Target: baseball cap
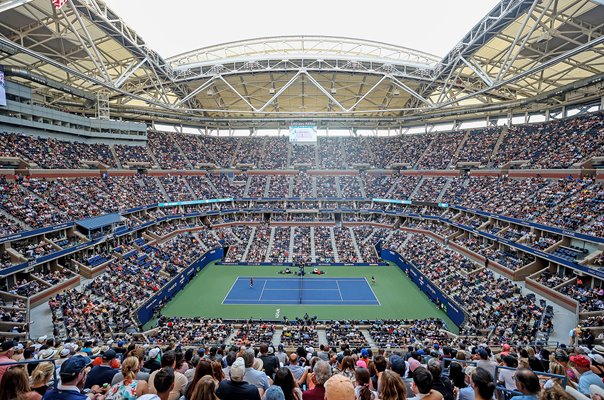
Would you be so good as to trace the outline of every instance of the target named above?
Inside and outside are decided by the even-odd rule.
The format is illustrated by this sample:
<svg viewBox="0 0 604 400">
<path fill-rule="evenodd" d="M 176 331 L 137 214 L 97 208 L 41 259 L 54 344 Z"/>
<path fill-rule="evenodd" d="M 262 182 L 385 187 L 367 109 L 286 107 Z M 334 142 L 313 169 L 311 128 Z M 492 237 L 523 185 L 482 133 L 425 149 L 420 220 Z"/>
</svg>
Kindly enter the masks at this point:
<svg viewBox="0 0 604 400">
<path fill-rule="evenodd" d="M 369 353 L 368 353 L 367 349 L 363 348 L 361 351 L 361 356 L 366 357 L 367 357 Z"/>
<path fill-rule="evenodd" d="M 604 356 L 604 346 L 600 345 L 595 345 L 593 349 L 594 352 Z"/>
<path fill-rule="evenodd" d="M 406 371 L 406 367 L 404 359 L 401 356 L 397 355 L 392 355 L 389 359 L 390 367 L 392 371 L 400 375 L 403 375 Z"/>
<path fill-rule="evenodd" d="M 123 340 L 119 340 L 117 343 L 118 347 L 120 347 L 124 346 L 125 342 Z"/>
<path fill-rule="evenodd" d="M 412 372 L 416 371 L 414 370 L 421 366 L 421 363 L 417 360 L 413 358 L 411 358 L 408 360 L 409 364 L 409 370 Z"/>
<path fill-rule="evenodd" d="M 593 353 L 588 355 L 595 363 L 600 364 L 604 364 L 604 356 L 601 355 L 596 353 Z"/>
<path fill-rule="evenodd" d="M 109 349 L 105 351 L 102 358 L 104 359 L 102 360 L 111 360 L 115 358 L 116 358 L 117 354 L 116 353 L 113 349 Z"/>
<path fill-rule="evenodd" d="M 231 380 L 240 381 L 242 380 L 244 375 L 245 375 L 245 365 L 244 361 L 242 357 L 238 357 L 232 365 L 230 369 Z"/>
<path fill-rule="evenodd" d="M 357 367 L 366 368 L 367 368 L 367 365 L 365 361 L 363 360 L 358 360 L 356 364 Z"/>
<path fill-rule="evenodd" d="M 154 348 L 149 351 L 149 357 L 150 359 L 154 359 L 159 355 L 160 351 L 160 349 L 158 348 Z"/>
<path fill-rule="evenodd" d="M 81 372 L 85 367 L 91 363 L 91 359 L 86 356 L 76 355 L 72 356 L 74 357 L 69 358 L 62 363 L 60 371 L 60 375 L 75 375 Z"/>
<path fill-rule="evenodd" d="M 2 344 L 0 346 L 2 352 L 5 352 L 11 349 L 16 346 L 16 344 L 15 342 L 11 340 L 9 340 L 2 342 Z"/>
<path fill-rule="evenodd" d="M 486 358 L 488 357 L 488 353 L 484 349 L 480 348 L 477 352 L 478 355 L 482 358 Z"/>
<path fill-rule="evenodd" d="M 584 368 L 589 368 L 590 364 L 590 359 L 582 355 L 578 355 L 576 356 L 572 356 L 570 357 L 570 361 L 579 367 Z"/>
</svg>

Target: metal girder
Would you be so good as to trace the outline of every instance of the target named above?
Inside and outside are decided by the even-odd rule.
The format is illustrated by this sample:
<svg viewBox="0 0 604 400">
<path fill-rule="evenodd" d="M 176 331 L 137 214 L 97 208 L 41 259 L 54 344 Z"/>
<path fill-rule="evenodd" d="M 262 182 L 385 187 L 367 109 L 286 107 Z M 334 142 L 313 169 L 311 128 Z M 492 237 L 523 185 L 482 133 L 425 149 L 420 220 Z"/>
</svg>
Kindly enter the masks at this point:
<svg viewBox="0 0 604 400">
<path fill-rule="evenodd" d="M 323 58 L 336 55 L 353 60 L 381 60 L 395 64 L 420 65 L 430 65 L 435 64 L 439 61 L 439 57 L 420 51 L 390 44 L 380 42 L 342 37 L 316 36 L 282 36 L 278 37 L 267 37 L 227 43 L 203 48 L 187 52 L 167 59 L 176 70 L 182 67 L 188 68 L 215 64 L 227 60 L 242 60 L 247 61 L 265 57 L 270 54 L 279 54 L 283 60 L 298 58 L 302 55 L 309 58 Z"/>
<path fill-rule="evenodd" d="M 436 105 L 435 108 L 441 108 L 448 105 L 472 98 L 479 94 L 486 93 L 490 91 L 509 84 L 536 73 L 571 57 L 582 52 L 590 49 L 604 42 L 604 36 L 601 36 L 573 49 L 570 50 L 558 56 L 544 62 L 503 81 L 496 82 L 491 86 L 473 93 L 468 94 L 460 98 Z"/>
</svg>

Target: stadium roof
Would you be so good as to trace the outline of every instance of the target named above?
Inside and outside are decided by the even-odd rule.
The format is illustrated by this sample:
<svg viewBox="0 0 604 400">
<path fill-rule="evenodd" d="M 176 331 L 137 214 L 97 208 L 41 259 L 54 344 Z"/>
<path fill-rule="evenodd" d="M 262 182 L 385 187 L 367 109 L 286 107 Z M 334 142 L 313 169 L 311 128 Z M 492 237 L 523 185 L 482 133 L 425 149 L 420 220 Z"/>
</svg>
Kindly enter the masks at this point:
<svg viewBox="0 0 604 400">
<path fill-rule="evenodd" d="M 97 114 L 100 103 L 109 101 L 112 117 L 203 126 L 257 127 L 283 125 L 293 121 L 310 120 L 332 126 L 394 126 L 422 122 L 493 115 L 588 101 L 602 96 L 601 81 L 604 70 L 604 5 L 592 0 L 503 0 L 469 31 L 444 58 L 390 44 L 347 38 L 307 36 L 260 38 L 203 48 L 165 59 L 148 47 L 142 39 L 100 0 L 70 0 L 58 11 L 49 0 L 8 0 L 0 3 L 0 63 L 9 66 L 6 74 L 35 87 L 37 101 L 71 111 Z"/>
</svg>

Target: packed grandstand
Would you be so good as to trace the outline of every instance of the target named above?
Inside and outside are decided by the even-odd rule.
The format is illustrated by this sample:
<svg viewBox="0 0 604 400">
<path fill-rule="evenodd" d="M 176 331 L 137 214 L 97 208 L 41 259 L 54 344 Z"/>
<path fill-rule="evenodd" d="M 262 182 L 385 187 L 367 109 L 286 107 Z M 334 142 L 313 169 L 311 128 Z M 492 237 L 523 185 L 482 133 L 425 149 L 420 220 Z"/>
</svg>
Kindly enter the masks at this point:
<svg viewBox="0 0 604 400">
<path fill-rule="evenodd" d="M 78 398 L 113 399 L 258 400 L 491 399 L 531 399 L 604 398 L 604 125 L 602 78 L 604 5 L 590 1 L 563 1 L 560 10 L 537 1 L 503 1 L 444 58 L 376 42 L 362 42 L 371 58 L 377 48 L 410 58 L 386 56 L 353 61 L 343 49 L 357 41 L 339 38 L 277 38 L 242 43 L 237 57 L 211 60 L 217 49 L 202 49 L 164 61 L 101 2 L 29 0 L 0 5 L 0 51 L 6 98 L 0 105 L 0 400 Z M 524 30 L 529 17 L 550 19 L 560 26 L 590 29 L 590 36 L 575 36 L 537 61 L 530 51 L 552 38 L 530 39 L 536 29 Z M 258 105 L 246 93 L 256 74 L 272 75 L 273 50 L 287 55 L 291 46 L 306 66 L 280 65 L 290 75 L 286 81 L 270 79 Z M 33 15 L 45 28 L 53 18 L 66 28 L 64 44 L 20 41 L 10 34 L 32 28 Z M 103 83 L 86 73 L 85 58 L 109 58 L 120 58 L 119 79 Z M 304 94 L 285 101 L 288 90 L 301 90 L 299 79 L 316 88 L 327 103 L 304 103 Z M 341 99 L 337 75 L 346 72 L 360 88 L 352 105 Z M 292 139 L 298 126 L 325 131 L 303 145 Z M 313 52 L 299 56 L 298 40 L 314 44 Z M 488 47 L 500 47 L 502 58 L 485 59 Z M 489 79 L 489 63 L 500 65 L 499 79 Z M 245 51 L 270 43 L 261 58 Z M 377 88 L 386 79 L 394 83 L 385 96 Z M 93 53 L 69 47 L 86 40 Z M 334 74 L 331 90 L 318 74 Z M 238 96 L 229 107 L 224 85 Z M 339 299 L 320 298 L 323 291 L 336 293 Z M 264 291 L 295 293 L 269 298 Z M 188 296 L 194 306 L 174 306 Z M 409 318 L 404 303 L 419 309 Z M 315 110 L 299 113 L 299 103 Z M 575 22 L 565 15 L 574 6 Z M 73 17 L 87 34 L 79 35 Z M 221 49 L 234 54 L 235 43 Z M 468 96 L 485 103 L 464 102 Z M 28 70 L 29 57 L 38 61 Z"/>
</svg>

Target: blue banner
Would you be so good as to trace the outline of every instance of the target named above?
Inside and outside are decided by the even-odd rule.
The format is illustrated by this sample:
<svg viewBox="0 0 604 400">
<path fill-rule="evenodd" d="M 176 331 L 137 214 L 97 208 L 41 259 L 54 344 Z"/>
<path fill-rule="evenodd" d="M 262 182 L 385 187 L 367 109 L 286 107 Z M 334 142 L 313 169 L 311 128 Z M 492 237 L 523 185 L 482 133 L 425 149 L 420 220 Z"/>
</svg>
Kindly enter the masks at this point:
<svg viewBox="0 0 604 400">
<path fill-rule="evenodd" d="M 447 296 L 422 273 L 411 263 L 407 262 L 401 255 L 394 251 L 388 250 L 383 250 L 381 253 L 382 258 L 385 260 L 394 262 L 397 266 L 407 274 L 418 287 L 421 290 L 430 298 L 434 301 L 438 301 L 442 306 L 448 317 L 459 327 L 465 322 L 465 314 L 463 309 L 455 302 Z"/>
<path fill-rule="evenodd" d="M 153 318 L 154 311 L 165 299 L 170 299 L 183 288 L 184 288 L 191 279 L 209 263 L 223 257 L 223 248 L 219 248 L 208 251 L 200 258 L 185 269 L 157 292 L 140 307 L 136 313 L 139 323 L 143 325 Z"/>
</svg>

